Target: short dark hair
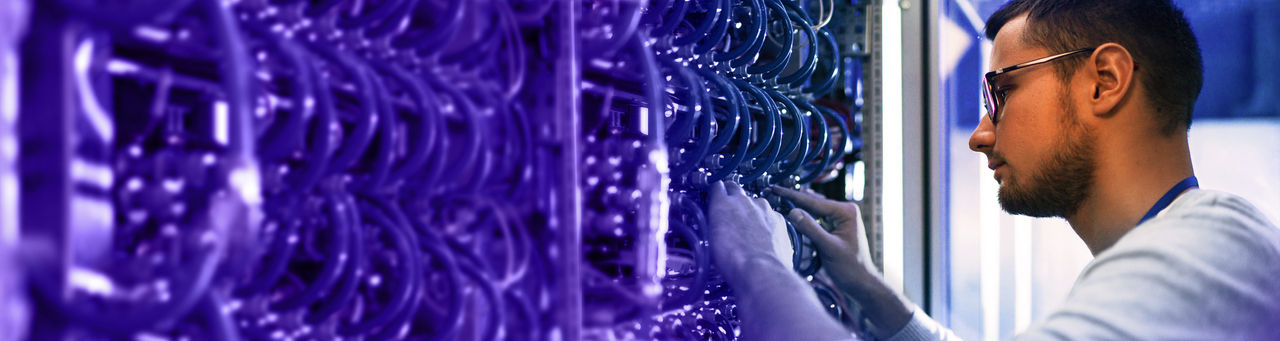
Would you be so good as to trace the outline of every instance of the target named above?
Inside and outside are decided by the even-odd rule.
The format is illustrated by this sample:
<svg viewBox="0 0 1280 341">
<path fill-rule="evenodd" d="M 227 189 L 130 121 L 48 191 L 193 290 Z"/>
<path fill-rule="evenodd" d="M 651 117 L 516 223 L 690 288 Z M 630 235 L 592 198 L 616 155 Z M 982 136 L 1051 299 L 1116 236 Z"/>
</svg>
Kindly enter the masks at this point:
<svg viewBox="0 0 1280 341">
<path fill-rule="evenodd" d="M 1030 45 L 1045 48 L 1055 53 L 1081 48 L 1095 47 L 1108 42 L 1114 42 L 1128 49 L 1140 67 L 1137 78 L 1144 87 L 1162 125 L 1161 132 L 1168 136 L 1181 127 L 1189 129 L 1195 101 L 1199 94 L 1203 83 L 1203 66 L 1198 42 L 1184 14 L 1168 0 L 1014 0 L 1006 4 L 988 19 L 985 30 L 986 37 L 992 40 L 1004 25 L 1023 14 L 1027 15 L 1027 28 L 1021 40 Z M 1056 65 L 1059 76 L 1065 83 L 1083 61 L 1075 58 Z"/>
</svg>

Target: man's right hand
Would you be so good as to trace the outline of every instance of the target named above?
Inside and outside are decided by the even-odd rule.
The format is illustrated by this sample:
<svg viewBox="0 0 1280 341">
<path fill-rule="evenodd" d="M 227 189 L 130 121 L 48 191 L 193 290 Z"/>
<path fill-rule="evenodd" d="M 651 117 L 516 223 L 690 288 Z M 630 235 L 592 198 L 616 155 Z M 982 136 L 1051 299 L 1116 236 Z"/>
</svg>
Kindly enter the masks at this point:
<svg viewBox="0 0 1280 341">
<path fill-rule="evenodd" d="M 868 241 L 862 228 L 860 211 L 856 203 L 835 201 L 824 198 L 814 193 L 802 192 L 776 186 L 768 189 L 773 193 L 792 202 L 798 207 L 789 211 L 786 217 L 795 227 L 797 231 L 803 234 L 813 241 L 821 256 L 823 267 L 838 287 L 850 294 L 857 294 L 851 291 L 862 292 L 868 285 L 867 281 L 880 282 L 878 272 L 870 256 Z"/>
<path fill-rule="evenodd" d="M 910 321 L 913 313 L 910 303 L 886 284 L 876 268 L 870 256 L 868 241 L 864 231 L 858 206 L 854 203 L 829 200 L 814 193 L 802 192 L 775 186 L 770 188 L 771 192 L 791 201 L 798 207 L 789 212 L 786 217 L 798 231 L 812 240 L 820 255 L 824 270 L 840 291 L 858 301 L 872 325 L 871 334 L 879 339 L 887 339 L 895 334 Z"/>
</svg>

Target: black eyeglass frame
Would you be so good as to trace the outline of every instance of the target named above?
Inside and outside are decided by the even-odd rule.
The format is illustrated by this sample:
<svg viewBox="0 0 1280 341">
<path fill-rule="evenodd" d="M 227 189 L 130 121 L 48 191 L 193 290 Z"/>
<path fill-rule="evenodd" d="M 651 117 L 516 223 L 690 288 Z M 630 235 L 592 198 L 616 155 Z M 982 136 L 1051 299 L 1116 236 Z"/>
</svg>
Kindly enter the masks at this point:
<svg viewBox="0 0 1280 341">
<path fill-rule="evenodd" d="M 1097 47 L 1083 48 L 1049 56 L 1003 68 L 986 73 L 982 80 L 983 89 L 984 105 L 987 110 L 987 116 L 991 120 L 993 127 L 997 124 L 999 116 L 999 111 L 1003 105 L 1005 100 L 1004 96 L 998 96 L 994 84 L 995 77 L 1010 72 L 1056 61 L 1074 55 L 1087 52 L 1092 53 Z"/>
</svg>

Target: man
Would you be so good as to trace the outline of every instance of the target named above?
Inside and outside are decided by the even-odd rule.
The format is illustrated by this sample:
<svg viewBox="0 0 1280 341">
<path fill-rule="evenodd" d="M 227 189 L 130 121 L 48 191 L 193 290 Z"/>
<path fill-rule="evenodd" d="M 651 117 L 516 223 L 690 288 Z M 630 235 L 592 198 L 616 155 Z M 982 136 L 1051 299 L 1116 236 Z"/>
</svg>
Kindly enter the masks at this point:
<svg viewBox="0 0 1280 341">
<path fill-rule="evenodd" d="M 1187 141 L 1191 112 L 1203 81 L 1199 46 L 1182 13 L 1167 0 L 1014 0 L 990 17 L 985 34 L 992 40 L 991 71 L 984 80 L 988 113 L 970 137 L 970 149 L 985 154 L 1000 186 L 998 195 L 1001 207 L 1012 214 L 1065 218 L 1096 257 L 1079 276 L 1063 306 L 1018 337 L 1031 339 L 1280 339 L 1280 229 L 1239 196 L 1197 188 Z M 711 190 L 712 245 L 716 261 L 739 296 L 744 337 L 763 339 L 848 339 L 850 334 L 818 308 L 816 297 L 785 265 L 786 250 L 774 251 L 771 242 L 782 229 L 766 203 L 753 201 L 735 184 L 715 184 Z M 774 187 L 772 192 L 797 204 L 787 217 L 801 232 L 814 240 L 826 271 L 840 290 L 858 301 L 873 326 L 869 333 L 881 340 L 957 339 L 887 286 L 870 263 L 856 205 L 824 199 L 812 194 Z"/>
</svg>

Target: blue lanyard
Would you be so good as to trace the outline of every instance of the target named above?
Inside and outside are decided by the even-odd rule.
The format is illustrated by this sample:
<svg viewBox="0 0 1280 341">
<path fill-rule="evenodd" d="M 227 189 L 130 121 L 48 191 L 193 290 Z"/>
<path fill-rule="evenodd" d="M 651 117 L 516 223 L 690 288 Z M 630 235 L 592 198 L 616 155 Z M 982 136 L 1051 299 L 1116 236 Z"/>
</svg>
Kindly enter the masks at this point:
<svg viewBox="0 0 1280 341">
<path fill-rule="evenodd" d="M 1198 187 L 1198 181 L 1195 176 L 1191 176 L 1178 183 L 1160 198 L 1138 223 L 1139 225 L 1155 216 L 1169 205 L 1170 205 L 1175 198 L 1184 191 L 1192 187 Z"/>
</svg>

